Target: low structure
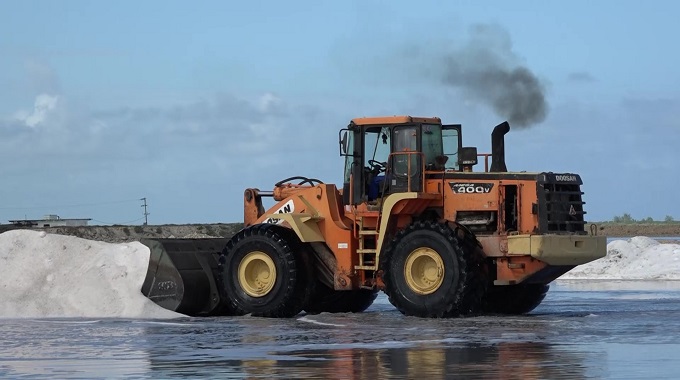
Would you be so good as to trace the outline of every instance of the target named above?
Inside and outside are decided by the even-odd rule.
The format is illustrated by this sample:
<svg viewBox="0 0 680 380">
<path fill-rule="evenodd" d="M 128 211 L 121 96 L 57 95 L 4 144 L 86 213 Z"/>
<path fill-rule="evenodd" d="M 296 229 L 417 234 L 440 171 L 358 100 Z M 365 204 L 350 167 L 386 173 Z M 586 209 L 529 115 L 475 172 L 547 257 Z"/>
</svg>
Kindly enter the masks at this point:
<svg viewBox="0 0 680 380">
<path fill-rule="evenodd" d="M 21 220 L 10 220 L 9 222 L 14 225 L 20 226 L 40 228 L 49 227 L 74 226 L 87 226 L 91 218 L 62 218 L 57 215 L 51 214 L 49 215 L 45 215 L 43 219 L 31 220 L 27 219 Z"/>
</svg>

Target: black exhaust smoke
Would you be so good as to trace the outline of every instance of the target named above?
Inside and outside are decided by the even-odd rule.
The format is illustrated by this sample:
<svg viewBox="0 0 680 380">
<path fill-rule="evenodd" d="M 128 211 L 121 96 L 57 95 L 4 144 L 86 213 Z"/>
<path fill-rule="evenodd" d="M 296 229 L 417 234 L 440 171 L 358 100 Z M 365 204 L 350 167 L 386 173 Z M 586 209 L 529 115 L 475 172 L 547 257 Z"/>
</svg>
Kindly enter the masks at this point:
<svg viewBox="0 0 680 380">
<path fill-rule="evenodd" d="M 498 25 L 475 24 L 470 29 L 469 38 L 451 46 L 443 46 L 437 49 L 413 48 L 408 51 L 411 58 L 415 56 L 419 61 L 426 57 L 428 62 L 418 61 L 419 66 L 411 72 L 418 72 L 444 85 L 458 90 L 467 104 L 483 104 L 490 107 L 496 114 L 511 123 L 514 128 L 524 129 L 543 122 L 547 116 L 549 108 L 545 94 L 545 86 L 537 75 L 528 68 L 514 52 L 510 35 L 505 29 Z"/>
<path fill-rule="evenodd" d="M 510 128 L 509 123 L 506 121 L 495 127 L 491 135 L 492 157 L 492 161 L 491 166 L 489 172 L 507 172 L 507 169 L 505 161 L 504 140 L 504 136 L 509 132 Z"/>
</svg>

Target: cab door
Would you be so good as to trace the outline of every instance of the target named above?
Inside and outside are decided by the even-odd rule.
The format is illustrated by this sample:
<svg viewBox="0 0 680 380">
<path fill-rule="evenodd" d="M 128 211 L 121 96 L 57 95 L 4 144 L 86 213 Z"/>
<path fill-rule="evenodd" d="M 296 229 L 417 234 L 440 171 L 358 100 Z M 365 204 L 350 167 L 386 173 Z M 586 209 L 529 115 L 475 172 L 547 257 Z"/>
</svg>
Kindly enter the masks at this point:
<svg viewBox="0 0 680 380">
<path fill-rule="evenodd" d="M 448 158 L 445 164 L 445 171 L 460 171 L 458 156 L 458 154 L 462 147 L 462 129 L 460 124 L 452 124 L 450 125 L 442 125 L 443 154 L 448 157 Z"/>
<path fill-rule="evenodd" d="M 415 125 L 408 125 L 404 126 L 397 126 L 393 128 L 392 151 L 390 156 L 388 177 L 390 182 L 390 193 L 413 191 L 417 192 L 422 190 L 422 182 L 423 170 L 422 153 L 420 149 L 419 128 Z"/>
<path fill-rule="evenodd" d="M 343 192 L 342 197 L 344 205 L 356 205 L 362 202 L 364 184 L 363 181 L 363 160 L 362 156 L 363 148 L 363 143 L 362 134 L 359 128 L 351 127 L 340 131 L 340 152 L 341 156 L 345 156 L 345 164 L 343 186 Z"/>
</svg>

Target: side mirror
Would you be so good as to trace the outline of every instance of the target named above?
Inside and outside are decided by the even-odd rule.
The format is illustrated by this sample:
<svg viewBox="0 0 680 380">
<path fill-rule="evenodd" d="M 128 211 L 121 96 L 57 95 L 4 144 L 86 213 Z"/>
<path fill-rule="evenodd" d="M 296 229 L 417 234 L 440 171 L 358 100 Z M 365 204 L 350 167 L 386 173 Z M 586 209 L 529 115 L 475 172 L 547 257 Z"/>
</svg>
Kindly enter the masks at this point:
<svg viewBox="0 0 680 380">
<path fill-rule="evenodd" d="M 341 135 L 339 142 L 340 146 L 340 155 L 343 156 L 349 155 L 347 154 L 348 148 L 348 130 L 342 130 L 340 131 Z"/>
</svg>

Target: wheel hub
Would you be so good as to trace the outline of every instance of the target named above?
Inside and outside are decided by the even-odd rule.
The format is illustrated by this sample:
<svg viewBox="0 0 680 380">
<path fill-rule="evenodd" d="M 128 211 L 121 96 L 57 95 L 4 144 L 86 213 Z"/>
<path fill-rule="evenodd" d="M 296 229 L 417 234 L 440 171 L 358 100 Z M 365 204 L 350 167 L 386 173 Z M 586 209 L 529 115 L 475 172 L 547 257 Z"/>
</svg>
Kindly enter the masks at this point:
<svg viewBox="0 0 680 380">
<path fill-rule="evenodd" d="M 238 268 L 238 278 L 241 288 L 249 295 L 253 297 L 261 297 L 267 295 L 272 289 L 276 281 L 276 268 L 272 259 L 266 253 L 259 251 L 254 251 L 247 254 L 241 261 Z"/>
<path fill-rule="evenodd" d="M 435 251 L 428 247 L 422 247 L 416 249 L 410 253 L 406 259 L 405 264 L 404 272 L 406 283 L 415 293 L 423 295 L 432 294 L 442 285 L 444 276 L 444 264 L 440 255 Z"/>
</svg>

